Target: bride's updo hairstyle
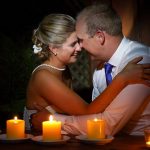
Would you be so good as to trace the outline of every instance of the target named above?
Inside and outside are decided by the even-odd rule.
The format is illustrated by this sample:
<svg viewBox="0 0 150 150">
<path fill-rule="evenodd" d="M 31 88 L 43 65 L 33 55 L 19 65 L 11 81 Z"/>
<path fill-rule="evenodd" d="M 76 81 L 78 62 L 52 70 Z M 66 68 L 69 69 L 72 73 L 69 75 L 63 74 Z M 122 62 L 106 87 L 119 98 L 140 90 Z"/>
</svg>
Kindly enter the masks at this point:
<svg viewBox="0 0 150 150">
<path fill-rule="evenodd" d="M 72 33 L 75 31 L 75 21 L 71 16 L 63 14 L 49 14 L 48 16 L 44 17 L 44 18 L 39 25 L 37 29 L 35 29 L 33 33 L 32 40 L 34 44 L 33 46 L 34 52 L 39 57 L 41 61 L 43 61 L 47 60 L 52 53 L 49 48 L 49 44 L 52 47 L 61 47 L 62 45 L 71 34 Z"/>
</svg>

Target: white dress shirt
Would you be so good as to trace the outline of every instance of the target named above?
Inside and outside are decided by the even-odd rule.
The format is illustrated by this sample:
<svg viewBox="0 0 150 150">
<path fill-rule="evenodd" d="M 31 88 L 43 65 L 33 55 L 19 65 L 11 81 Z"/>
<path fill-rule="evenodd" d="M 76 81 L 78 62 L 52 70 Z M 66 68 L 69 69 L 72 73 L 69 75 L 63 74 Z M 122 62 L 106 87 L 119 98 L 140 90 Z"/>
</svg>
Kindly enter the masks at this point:
<svg viewBox="0 0 150 150">
<path fill-rule="evenodd" d="M 54 115 L 55 119 L 60 120 L 63 122 L 63 131 L 64 129 L 67 133 L 78 134 L 86 134 L 87 130 L 86 125 L 87 120 L 96 118 L 103 119 L 106 121 L 106 134 L 110 135 L 114 135 L 115 134 L 122 129 L 125 132 L 129 134 L 136 135 L 143 135 L 143 131 L 145 127 L 150 127 L 150 100 L 144 101 L 150 94 L 150 88 L 147 86 L 140 84 L 132 84 L 124 88 L 105 110 L 104 112 L 96 114 L 79 116 L 67 116 L 59 114 Z M 130 40 L 124 37 L 122 41 L 113 55 L 108 62 L 114 66 L 112 72 L 112 77 L 114 78 L 124 67 L 129 61 L 138 56 L 143 56 L 144 58 L 141 63 L 146 63 L 146 62 L 150 63 L 150 47 L 146 47 L 146 46 L 134 41 L 130 41 Z M 92 98 L 95 99 L 106 87 L 106 81 L 105 76 L 104 69 L 100 70 L 95 70 L 93 77 L 93 89 Z"/>
</svg>

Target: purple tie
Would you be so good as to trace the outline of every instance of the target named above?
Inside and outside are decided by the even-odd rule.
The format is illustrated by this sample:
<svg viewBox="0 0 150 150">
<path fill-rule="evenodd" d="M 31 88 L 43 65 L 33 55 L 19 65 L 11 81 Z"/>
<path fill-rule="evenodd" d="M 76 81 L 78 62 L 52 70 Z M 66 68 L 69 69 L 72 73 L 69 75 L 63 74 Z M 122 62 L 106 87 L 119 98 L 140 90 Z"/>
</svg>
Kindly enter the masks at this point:
<svg viewBox="0 0 150 150">
<path fill-rule="evenodd" d="M 104 64 L 105 72 L 106 80 L 107 86 L 111 83 L 112 79 L 112 78 L 111 74 L 113 65 L 109 64 L 110 63 L 106 63 Z"/>
</svg>

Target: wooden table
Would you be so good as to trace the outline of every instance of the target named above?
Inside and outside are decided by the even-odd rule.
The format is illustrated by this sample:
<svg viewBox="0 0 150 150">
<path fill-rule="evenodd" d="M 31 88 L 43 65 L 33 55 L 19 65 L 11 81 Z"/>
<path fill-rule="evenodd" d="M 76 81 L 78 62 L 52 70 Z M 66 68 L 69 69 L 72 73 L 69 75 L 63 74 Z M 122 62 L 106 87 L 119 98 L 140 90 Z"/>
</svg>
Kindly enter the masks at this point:
<svg viewBox="0 0 150 150">
<path fill-rule="evenodd" d="M 122 135 L 118 136 L 115 136 L 114 140 L 112 142 L 105 145 L 86 144 L 84 144 L 79 142 L 79 141 L 72 137 L 70 140 L 65 143 L 66 144 L 51 146 L 53 145 L 40 145 L 29 140 L 24 143 L 18 143 L 8 144 L 0 142 L 0 150 L 60 150 L 58 149 L 63 150 L 146 150 L 150 149 L 150 148 L 146 148 L 145 143 L 144 137 L 142 136 L 133 136 Z"/>
</svg>

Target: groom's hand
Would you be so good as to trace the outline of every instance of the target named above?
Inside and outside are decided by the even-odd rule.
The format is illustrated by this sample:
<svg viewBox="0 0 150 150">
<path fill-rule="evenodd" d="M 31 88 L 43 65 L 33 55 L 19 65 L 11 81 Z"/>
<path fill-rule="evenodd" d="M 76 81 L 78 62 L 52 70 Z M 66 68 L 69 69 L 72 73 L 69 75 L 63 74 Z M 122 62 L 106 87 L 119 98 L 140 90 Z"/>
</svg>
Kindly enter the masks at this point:
<svg viewBox="0 0 150 150">
<path fill-rule="evenodd" d="M 35 133 L 36 132 L 42 131 L 42 122 L 48 120 L 49 120 L 50 113 L 45 109 L 43 109 L 39 111 L 38 112 L 31 115 L 31 119 L 32 129 Z"/>
</svg>

